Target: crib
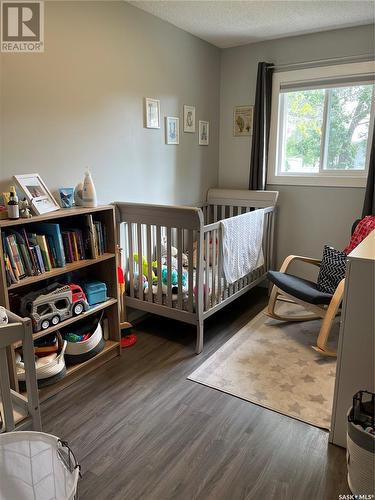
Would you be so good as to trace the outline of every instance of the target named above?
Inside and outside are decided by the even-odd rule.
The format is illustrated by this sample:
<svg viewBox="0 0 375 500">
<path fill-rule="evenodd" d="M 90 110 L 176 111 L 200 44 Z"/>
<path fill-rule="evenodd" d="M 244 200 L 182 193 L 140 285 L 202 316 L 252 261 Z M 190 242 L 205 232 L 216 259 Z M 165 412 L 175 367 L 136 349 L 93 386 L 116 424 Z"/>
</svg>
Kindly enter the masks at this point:
<svg viewBox="0 0 375 500">
<path fill-rule="evenodd" d="M 274 268 L 274 247 L 275 213 L 278 191 L 259 191 L 216 189 L 209 189 L 206 202 L 200 207 L 176 206 L 115 202 L 119 242 L 123 250 L 123 266 L 125 271 L 126 291 L 126 307 L 179 320 L 196 326 L 196 354 L 203 350 L 204 330 L 204 320 L 227 305 L 264 280 L 268 270 Z M 264 210 L 263 243 L 264 264 L 232 284 L 227 283 L 223 271 L 221 220 L 261 208 Z"/>
</svg>

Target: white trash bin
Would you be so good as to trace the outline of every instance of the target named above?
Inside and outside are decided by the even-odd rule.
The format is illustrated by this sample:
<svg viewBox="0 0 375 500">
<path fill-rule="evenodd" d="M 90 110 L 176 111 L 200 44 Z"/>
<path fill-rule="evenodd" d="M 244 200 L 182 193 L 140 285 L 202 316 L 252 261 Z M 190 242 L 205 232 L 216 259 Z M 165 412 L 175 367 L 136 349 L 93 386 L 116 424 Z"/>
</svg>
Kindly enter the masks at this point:
<svg viewBox="0 0 375 500">
<path fill-rule="evenodd" d="M 80 475 L 80 467 L 76 462 L 75 458 L 68 445 L 55 436 L 40 432 L 23 431 L 0 434 L 0 500 L 48 500 L 52 499 L 59 500 L 72 500 L 76 497 L 78 480 Z"/>
<path fill-rule="evenodd" d="M 347 433 L 347 454 L 348 483 L 351 491 L 354 495 L 371 497 L 370 496 L 375 494 L 375 435 L 366 431 L 356 418 L 354 407 L 361 409 L 363 404 L 362 400 L 363 394 L 372 394 L 365 391 L 360 391 L 353 397 L 353 405 L 348 412 Z M 370 417 L 371 424 L 370 428 L 374 429 L 374 418 Z"/>
</svg>

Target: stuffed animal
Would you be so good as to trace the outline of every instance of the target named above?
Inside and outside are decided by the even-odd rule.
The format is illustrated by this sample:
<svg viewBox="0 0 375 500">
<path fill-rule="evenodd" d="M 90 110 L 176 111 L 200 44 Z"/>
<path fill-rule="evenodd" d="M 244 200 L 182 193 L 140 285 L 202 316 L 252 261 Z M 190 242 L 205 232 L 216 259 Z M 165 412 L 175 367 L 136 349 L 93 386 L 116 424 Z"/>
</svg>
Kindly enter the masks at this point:
<svg viewBox="0 0 375 500">
<path fill-rule="evenodd" d="M 2 306 L 0 306 L 0 327 L 6 326 L 8 323 L 8 318 L 7 313 L 4 307 Z"/>
<path fill-rule="evenodd" d="M 145 277 L 148 278 L 148 263 L 146 257 L 142 255 L 142 272 Z M 152 280 L 153 282 L 157 282 L 157 278 L 153 270 L 152 271 Z M 138 265 L 138 254 L 133 254 L 133 259 Z M 154 267 L 154 262 L 152 262 L 152 267 Z"/>
<path fill-rule="evenodd" d="M 24 199 L 19 201 L 19 207 L 20 217 L 23 218 L 31 218 L 32 216 L 30 209 L 30 206 L 28 201 L 25 197 Z"/>
<path fill-rule="evenodd" d="M 164 236 L 161 241 L 161 258 L 166 258 L 167 256 L 167 238 Z M 177 253 L 178 255 L 178 250 L 176 247 L 172 246 L 171 247 L 171 253 L 172 257 L 176 257 Z"/>
<path fill-rule="evenodd" d="M 173 269 L 172 268 L 171 282 L 172 286 L 178 286 L 178 274 L 177 270 Z M 163 267 L 162 272 L 162 283 L 165 285 L 169 284 L 168 283 L 168 271 L 167 267 Z M 185 288 L 187 284 L 187 273 L 183 272 L 181 277 L 182 287 Z"/>
</svg>

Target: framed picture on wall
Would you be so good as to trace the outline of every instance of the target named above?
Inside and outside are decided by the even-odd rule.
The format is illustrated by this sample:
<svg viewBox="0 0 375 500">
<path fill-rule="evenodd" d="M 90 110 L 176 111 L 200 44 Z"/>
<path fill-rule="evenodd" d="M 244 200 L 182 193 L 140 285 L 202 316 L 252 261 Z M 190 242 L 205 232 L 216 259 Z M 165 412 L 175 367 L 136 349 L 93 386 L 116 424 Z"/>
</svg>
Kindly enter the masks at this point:
<svg viewBox="0 0 375 500">
<path fill-rule="evenodd" d="M 185 105 L 184 104 L 183 110 L 184 128 L 184 132 L 193 133 L 195 133 L 195 106 Z"/>
<path fill-rule="evenodd" d="M 13 176 L 16 183 L 23 192 L 30 205 L 31 208 L 36 215 L 42 215 L 49 212 L 55 211 L 61 208 L 39 175 L 40 174 L 33 174 L 17 175 Z"/>
<path fill-rule="evenodd" d="M 147 128 L 160 129 L 160 100 L 145 97 L 144 101 L 145 123 L 145 127 Z"/>
<path fill-rule="evenodd" d="M 233 114 L 233 134 L 235 137 L 248 136 L 252 136 L 253 122 L 253 106 L 249 105 L 242 106 L 235 106 Z"/>
<path fill-rule="evenodd" d="M 206 121 L 199 120 L 199 145 L 205 145 L 205 146 L 209 145 L 209 123 L 210 122 Z"/>
<path fill-rule="evenodd" d="M 166 140 L 166 144 L 171 145 L 178 145 L 179 143 L 179 118 L 177 117 L 166 117 L 165 120 L 165 128 Z"/>
</svg>

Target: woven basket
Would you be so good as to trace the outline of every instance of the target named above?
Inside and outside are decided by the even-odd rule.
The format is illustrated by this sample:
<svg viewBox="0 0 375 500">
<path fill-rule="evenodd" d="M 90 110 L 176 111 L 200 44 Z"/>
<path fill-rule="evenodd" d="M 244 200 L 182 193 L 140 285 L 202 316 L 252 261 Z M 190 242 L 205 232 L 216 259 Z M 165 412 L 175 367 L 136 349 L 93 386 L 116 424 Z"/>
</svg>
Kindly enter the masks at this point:
<svg viewBox="0 0 375 500">
<path fill-rule="evenodd" d="M 368 495 L 375 494 L 375 444 L 375 436 L 365 431 L 348 420 L 347 427 L 347 456 L 348 482 L 350 489 L 354 495 Z M 351 408 L 348 413 L 348 417 L 352 410 Z"/>
<path fill-rule="evenodd" d="M 8 432 L 0 435 L 0 475 L 1 479 L 0 494 L 0 499 L 28 500 L 32 499 L 43 500 L 53 499 L 58 500 L 74 500 L 76 493 L 80 467 L 76 462 L 75 458 L 67 444 L 62 442 L 55 436 L 40 432 L 23 431 L 25 432 Z"/>
</svg>

